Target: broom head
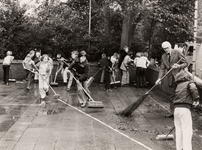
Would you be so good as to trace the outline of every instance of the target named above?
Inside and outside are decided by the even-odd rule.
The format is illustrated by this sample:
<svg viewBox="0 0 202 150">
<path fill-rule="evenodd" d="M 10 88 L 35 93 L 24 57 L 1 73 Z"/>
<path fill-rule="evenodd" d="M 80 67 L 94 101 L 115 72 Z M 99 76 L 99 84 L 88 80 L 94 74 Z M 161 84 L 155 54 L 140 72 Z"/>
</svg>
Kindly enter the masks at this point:
<svg viewBox="0 0 202 150">
<path fill-rule="evenodd" d="M 144 100 L 148 95 L 149 94 L 145 94 L 135 102 L 134 103 L 130 105 L 125 109 L 121 112 L 119 114 L 122 116 L 128 117 L 131 116 L 131 115 L 135 109 L 137 109 L 139 106 Z"/>
<path fill-rule="evenodd" d="M 174 135 L 172 134 L 167 135 L 163 134 L 161 135 L 157 135 L 156 139 L 159 140 L 173 140 L 174 139 Z"/>
<path fill-rule="evenodd" d="M 114 81 L 116 82 L 111 82 L 110 85 L 118 84 L 122 83 L 119 81 Z"/>
<path fill-rule="evenodd" d="M 49 84 L 53 87 L 58 87 L 58 83 L 54 82 L 52 82 Z"/>
<path fill-rule="evenodd" d="M 9 82 L 16 82 L 16 79 L 9 79 Z"/>
<path fill-rule="evenodd" d="M 89 101 L 87 105 L 88 108 L 104 108 L 104 106 L 102 102 L 100 101 Z"/>
<path fill-rule="evenodd" d="M 54 97 L 54 99 L 60 99 L 60 95 L 59 94 L 55 94 Z"/>
</svg>

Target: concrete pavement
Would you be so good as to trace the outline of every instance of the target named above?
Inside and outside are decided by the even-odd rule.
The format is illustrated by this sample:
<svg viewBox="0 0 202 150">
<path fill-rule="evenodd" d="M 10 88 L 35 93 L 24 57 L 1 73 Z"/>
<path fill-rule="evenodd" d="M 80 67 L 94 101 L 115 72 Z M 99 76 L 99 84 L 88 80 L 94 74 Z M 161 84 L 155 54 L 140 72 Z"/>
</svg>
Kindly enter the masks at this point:
<svg viewBox="0 0 202 150">
<path fill-rule="evenodd" d="M 92 97 L 96 100 L 102 101 L 106 105 L 104 109 L 79 108 L 76 94 L 76 88 L 72 87 L 71 91 L 67 92 L 65 86 L 53 87 L 56 91 L 68 105 L 60 102 L 53 98 L 53 94 L 51 91 L 48 98 L 51 102 L 44 107 L 38 106 L 36 103 L 39 96 L 37 84 L 35 83 L 30 91 L 26 91 L 26 83 L 18 83 L 12 83 L 8 86 L 0 83 L 0 149 L 3 150 L 151 150 L 175 150 L 175 141 L 159 141 L 155 139 L 156 135 L 166 133 L 173 127 L 173 119 L 165 118 L 164 115 L 167 114 L 168 102 L 165 95 L 157 90 L 153 91 L 148 97 L 133 114 L 131 118 L 126 118 L 116 115 L 116 113 L 122 110 L 142 96 L 147 89 L 137 89 L 133 87 L 120 87 L 110 92 L 105 92 L 104 85 L 94 84 L 90 88 L 92 93 Z M 201 113 L 197 111 L 193 113 L 194 127 L 193 148 L 195 150 L 199 150 L 202 142 Z"/>
</svg>

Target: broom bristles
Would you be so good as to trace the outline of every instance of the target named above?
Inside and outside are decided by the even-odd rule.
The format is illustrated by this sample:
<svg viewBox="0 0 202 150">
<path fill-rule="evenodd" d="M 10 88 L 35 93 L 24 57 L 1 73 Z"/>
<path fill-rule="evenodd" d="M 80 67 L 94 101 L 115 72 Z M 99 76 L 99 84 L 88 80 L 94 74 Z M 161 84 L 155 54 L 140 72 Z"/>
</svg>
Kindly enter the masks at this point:
<svg viewBox="0 0 202 150">
<path fill-rule="evenodd" d="M 128 117 L 132 115 L 130 114 L 134 113 L 132 112 L 135 111 L 135 108 L 136 110 L 139 106 L 144 100 L 148 95 L 149 94 L 146 94 L 144 95 L 135 102 L 134 103 L 130 105 L 125 109 L 121 112 L 119 114 L 122 116 Z"/>
<path fill-rule="evenodd" d="M 104 106 L 102 102 L 100 101 L 89 101 L 88 104 L 88 108 L 104 108 Z"/>
</svg>

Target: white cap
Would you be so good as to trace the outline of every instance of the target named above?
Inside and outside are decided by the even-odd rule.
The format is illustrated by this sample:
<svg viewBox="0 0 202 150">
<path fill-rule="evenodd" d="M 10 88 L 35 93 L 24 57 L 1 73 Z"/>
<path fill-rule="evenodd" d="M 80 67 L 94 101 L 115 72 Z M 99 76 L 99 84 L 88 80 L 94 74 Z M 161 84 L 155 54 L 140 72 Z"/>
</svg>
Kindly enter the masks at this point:
<svg viewBox="0 0 202 150">
<path fill-rule="evenodd" d="M 171 44 L 167 41 L 166 41 L 162 43 L 162 48 L 171 48 Z"/>
<path fill-rule="evenodd" d="M 7 55 L 12 55 L 12 51 L 7 51 Z"/>
</svg>

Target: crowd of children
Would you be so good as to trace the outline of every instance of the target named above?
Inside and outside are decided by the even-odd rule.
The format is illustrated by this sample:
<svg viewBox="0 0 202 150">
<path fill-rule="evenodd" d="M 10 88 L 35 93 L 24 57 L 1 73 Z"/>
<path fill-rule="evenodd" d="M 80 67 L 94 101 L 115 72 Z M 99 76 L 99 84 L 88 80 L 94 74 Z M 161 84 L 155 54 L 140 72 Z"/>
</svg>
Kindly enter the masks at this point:
<svg viewBox="0 0 202 150">
<path fill-rule="evenodd" d="M 192 145 L 191 143 L 193 131 L 192 130 L 191 107 L 194 106 L 196 107 L 199 103 L 199 94 L 195 83 L 191 81 L 191 77 L 184 69 L 186 66 L 186 59 L 183 63 L 179 64 L 177 59 L 181 58 L 180 59 L 182 62 L 182 56 L 180 52 L 176 52 L 174 56 L 175 50 L 171 49 L 171 45 L 167 42 L 166 42 L 161 45 L 166 52 L 162 57 L 162 59 L 165 59 L 165 62 L 170 61 L 170 57 L 166 54 L 167 53 L 176 58 L 176 62 L 168 67 L 166 68 L 168 69 L 172 68 L 173 72 L 176 71 L 174 75 L 174 81 L 176 85 L 175 92 L 174 91 L 175 98 L 173 99 L 174 111 L 174 122 L 176 130 L 176 146 L 177 150 L 192 150 Z M 110 86 L 120 82 L 122 86 L 128 86 L 130 77 L 129 68 L 131 67 L 135 67 L 136 85 L 137 88 L 142 87 L 147 87 L 146 74 L 146 70 L 150 63 L 148 59 L 148 55 L 147 51 L 143 52 L 137 52 L 135 58 L 133 58 L 133 52 L 129 51 L 127 45 L 121 52 L 120 54 L 114 53 L 111 57 L 103 53 L 99 63 L 102 70 L 100 81 L 100 83 L 105 83 L 105 88 L 106 92 L 112 91 Z M 71 57 L 68 59 L 63 58 L 61 54 L 57 55 L 58 66 L 56 70 L 56 74 L 61 73 L 63 78 L 63 82 L 67 85 L 67 91 L 69 91 L 72 84 L 73 79 L 76 81 L 78 98 L 81 107 L 85 107 L 87 102 L 89 99 L 88 94 L 90 94 L 87 81 L 89 77 L 89 64 L 87 58 L 87 53 L 84 51 L 79 52 L 77 51 L 71 51 Z M 27 90 L 31 90 L 33 79 L 38 82 L 38 86 L 39 90 L 40 98 L 38 102 L 41 105 L 45 105 L 49 101 L 45 98 L 49 95 L 50 79 L 54 65 L 50 55 L 44 54 L 42 56 L 40 51 L 31 50 L 26 56 L 22 63 L 23 68 L 26 72 L 27 86 L 26 85 Z M 11 51 L 8 51 L 3 61 L 3 78 L 4 84 L 9 85 L 9 73 L 11 66 L 11 64 L 14 58 Z M 161 84 L 161 79 L 159 78 L 156 82 L 156 84 Z M 165 66 L 164 68 L 162 64 L 160 70 L 165 71 Z M 178 54 L 180 58 L 177 58 Z M 165 46 L 163 44 L 167 44 Z"/>
<path fill-rule="evenodd" d="M 111 56 L 107 56 L 104 52 L 102 55 L 102 57 L 99 62 L 100 66 L 102 69 L 101 77 L 100 79 L 100 83 L 104 83 L 105 81 L 105 88 L 107 92 L 112 91 L 110 87 L 115 87 L 116 83 L 120 83 L 122 87 L 129 86 L 130 82 L 130 70 L 131 68 L 135 68 L 135 72 L 132 74 L 135 74 L 135 83 L 137 88 L 142 87 L 147 87 L 146 74 L 146 70 L 150 63 L 151 62 L 147 59 L 148 55 L 147 51 L 143 52 L 138 52 L 136 53 L 136 57 L 133 57 L 133 52 L 129 50 L 127 46 L 122 49 L 120 53 L 121 54 L 115 53 Z"/>
<path fill-rule="evenodd" d="M 57 54 L 57 59 L 58 63 L 56 71 L 56 75 L 60 72 L 61 72 L 64 84 L 67 85 L 67 91 L 69 91 L 73 81 L 73 79 L 75 79 L 77 84 L 78 98 L 79 102 L 81 105 L 81 107 L 85 107 L 88 98 L 84 92 L 84 90 L 90 93 L 89 89 L 88 88 L 87 83 L 89 68 L 88 60 L 86 59 L 86 55 L 87 55 L 85 51 L 81 51 L 80 53 L 77 51 L 72 51 L 71 54 L 71 58 L 67 59 L 63 58 L 61 54 Z M 30 51 L 22 62 L 23 68 L 25 69 L 26 73 L 27 86 L 27 90 L 31 90 L 32 84 L 33 79 L 38 82 L 39 88 L 40 99 L 39 99 L 38 103 L 43 106 L 48 102 L 47 97 L 49 95 L 50 79 L 52 73 L 53 67 L 53 61 L 50 57 L 49 55 L 45 54 L 41 55 L 41 53 L 37 52 L 33 51 Z"/>
</svg>

